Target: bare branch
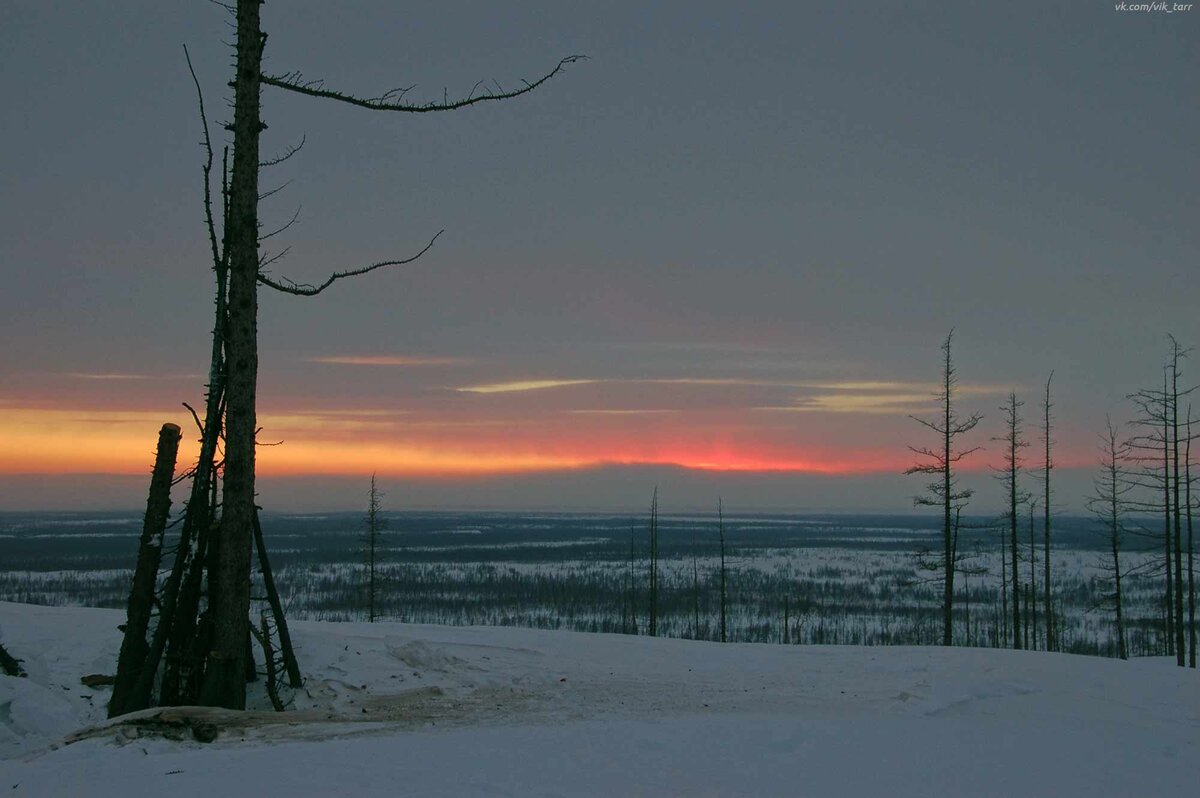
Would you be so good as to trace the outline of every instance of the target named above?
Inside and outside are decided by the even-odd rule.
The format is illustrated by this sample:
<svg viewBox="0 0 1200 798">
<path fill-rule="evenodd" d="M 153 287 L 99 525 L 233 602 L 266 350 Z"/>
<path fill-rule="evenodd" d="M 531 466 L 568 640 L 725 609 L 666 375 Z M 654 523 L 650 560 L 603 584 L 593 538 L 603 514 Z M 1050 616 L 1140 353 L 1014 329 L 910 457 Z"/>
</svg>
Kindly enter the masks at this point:
<svg viewBox="0 0 1200 798">
<path fill-rule="evenodd" d="M 196 89 L 201 120 L 204 133 L 203 143 L 206 155 L 206 159 L 203 168 L 203 179 L 204 187 L 203 196 L 206 225 L 209 237 L 212 257 L 215 269 L 220 270 L 224 262 L 217 239 L 212 211 L 211 190 L 211 182 L 210 178 L 213 161 L 213 153 L 204 104 L 202 91 L 193 67 L 186 45 L 184 45 L 185 58 Z"/>
<path fill-rule="evenodd" d="M 298 207 L 293 216 L 288 222 L 271 232 L 260 236 L 258 240 L 260 243 L 285 231 L 295 224 L 298 220 L 300 213 L 300 208 Z"/>
<path fill-rule="evenodd" d="M 204 424 L 202 423 L 193 407 L 188 402 L 183 402 L 182 405 L 188 409 L 196 425 L 201 436 L 204 436 Z"/>
<path fill-rule="evenodd" d="M 298 71 L 274 76 L 264 74 L 260 76 L 261 83 L 305 95 L 334 100 L 371 110 L 413 113 L 437 112 L 454 110 L 483 102 L 510 99 L 530 92 L 558 74 L 568 65 L 586 59 L 586 55 L 573 55 L 562 59 L 555 68 L 532 83 L 525 81 L 520 89 L 504 91 L 497 84 L 497 88 L 477 95 L 475 91 L 483 82 L 477 83 L 468 96 L 455 100 L 450 100 L 444 95 L 442 102 L 430 102 L 422 104 L 403 103 L 403 98 L 413 87 L 393 89 L 379 96 L 369 98 L 325 88 L 322 81 L 306 81 Z"/>
<path fill-rule="evenodd" d="M 264 253 L 260 260 L 259 266 L 260 270 L 282 259 L 290 252 L 291 246 L 289 245 L 277 254 L 269 257 Z M 260 283 L 261 281 L 262 275 L 260 275 Z"/>
<path fill-rule="evenodd" d="M 356 269 L 332 273 L 321 285 L 303 284 L 297 283 L 282 277 L 283 282 L 278 282 L 261 273 L 257 277 L 259 283 L 281 292 L 301 296 L 314 296 L 320 293 L 339 279 L 363 275 L 375 270 L 386 267 L 404 265 L 414 262 L 429 250 L 444 231 L 437 233 L 424 248 L 409 258 L 398 260 L 383 261 Z"/>
<path fill-rule="evenodd" d="M 300 151 L 306 142 L 306 135 L 302 135 L 300 142 L 294 146 L 290 146 L 283 154 L 267 160 L 259 162 L 258 166 L 261 168 L 274 166 L 283 163 Z"/>
<path fill-rule="evenodd" d="M 266 192 L 258 194 L 258 200 L 261 201 L 285 189 L 295 181 L 289 179 L 279 186 Z"/>
</svg>

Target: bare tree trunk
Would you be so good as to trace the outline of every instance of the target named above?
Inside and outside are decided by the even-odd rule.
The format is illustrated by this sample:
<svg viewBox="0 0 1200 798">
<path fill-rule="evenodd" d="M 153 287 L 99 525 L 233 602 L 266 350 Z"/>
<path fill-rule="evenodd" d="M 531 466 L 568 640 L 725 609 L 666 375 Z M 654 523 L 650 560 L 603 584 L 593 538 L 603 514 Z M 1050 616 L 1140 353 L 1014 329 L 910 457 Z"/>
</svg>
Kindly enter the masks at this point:
<svg viewBox="0 0 1200 798">
<path fill-rule="evenodd" d="M 693 597 L 693 639 L 699 639 L 700 607 L 699 592 L 698 569 L 698 560 L 696 546 L 695 528 L 693 526 L 691 543 L 693 564 L 693 584 L 692 589 Z"/>
<path fill-rule="evenodd" d="M 636 635 L 638 631 L 635 574 L 636 531 L 633 524 L 631 524 L 630 537 L 630 549 L 628 567 L 628 600 L 630 624 L 630 633 Z"/>
<path fill-rule="evenodd" d="M 1021 405 L 1014 393 L 1010 393 L 1009 403 L 1004 409 L 1007 414 L 1006 422 L 1008 429 L 1004 440 L 1008 447 L 1006 467 L 1006 487 L 1008 488 L 1010 533 L 1012 612 L 1012 640 L 1014 649 L 1020 649 L 1022 645 L 1021 614 L 1021 590 L 1019 580 L 1019 560 L 1018 521 L 1017 510 L 1019 498 L 1018 476 L 1020 465 L 1018 450 L 1021 446 L 1019 409 Z"/>
<path fill-rule="evenodd" d="M 127 618 L 112 695 L 108 708 L 109 717 L 123 714 L 131 692 L 134 690 L 149 649 L 146 636 L 155 601 L 156 583 L 161 559 L 164 533 L 170 509 L 170 491 L 175 469 L 181 433 L 179 425 L 167 423 L 160 430 L 155 461 L 139 547 L 138 557 L 127 606 Z"/>
<path fill-rule="evenodd" d="M 951 524 L 951 514 L 953 502 L 952 489 L 952 404 L 953 372 L 950 343 L 952 339 L 948 336 L 945 343 L 944 382 L 943 386 L 944 400 L 943 466 L 942 473 L 943 485 L 942 492 L 944 517 L 943 522 L 944 559 L 943 566 L 943 621 L 942 646 L 952 646 L 953 632 L 953 605 L 955 560 L 953 546 Z"/>
<path fill-rule="evenodd" d="M 723 506 L 719 497 L 718 504 L 720 558 L 720 573 L 719 620 L 719 636 L 720 642 L 727 642 L 727 579 L 725 533 L 723 522 Z"/>
<path fill-rule="evenodd" d="M 1037 650 L 1038 625 L 1036 571 L 1037 571 L 1035 531 L 1034 518 L 1036 500 L 1030 502 L 1029 531 L 1030 561 L 1029 566 L 1030 578 L 1029 585 L 1031 594 L 1030 598 L 1029 617 L 1027 621 L 1029 628 L 1029 649 Z"/>
<path fill-rule="evenodd" d="M 1178 377 L 1179 373 L 1178 362 L 1182 350 L 1179 345 L 1172 337 L 1172 368 L 1171 401 L 1173 453 L 1173 501 L 1174 529 L 1173 534 L 1174 556 L 1174 587 L 1175 601 L 1174 608 L 1175 642 L 1177 662 L 1178 667 L 1184 667 L 1186 663 L 1184 619 L 1183 575 L 1182 562 L 1182 537 L 1180 495 L 1180 448 L 1178 406 L 1179 400 Z"/>
<path fill-rule="evenodd" d="M 1162 435 L 1163 441 L 1164 532 L 1165 620 L 1166 652 L 1169 656 L 1175 654 L 1174 605 L 1174 586 L 1172 568 L 1172 518 L 1169 421 L 1170 413 L 1167 377 L 1164 371 L 1163 395 L 1162 399 L 1163 413 Z"/>
<path fill-rule="evenodd" d="M 1045 647 L 1047 651 L 1057 651 L 1056 622 L 1052 600 L 1050 550 L 1052 509 L 1051 504 L 1051 472 L 1053 468 L 1052 454 L 1051 383 L 1053 376 L 1052 371 L 1045 385 L 1044 410 L 1044 437 L 1045 449 L 1043 510 L 1044 514 L 1043 557 L 1043 602 L 1045 618 Z"/>
<path fill-rule="evenodd" d="M 1189 404 L 1186 427 L 1185 468 L 1185 497 L 1187 532 L 1187 567 L 1189 666 L 1194 669 L 1197 667 L 1197 642 L 1196 609 L 1194 573 L 1193 506 L 1191 491 L 1190 452 L 1192 437 L 1192 421 L 1191 408 Z"/>
<path fill-rule="evenodd" d="M 649 611 L 648 634 L 656 637 L 658 628 L 658 491 L 656 486 L 653 494 L 649 526 Z"/>
<path fill-rule="evenodd" d="M 271 640 L 271 631 L 266 612 L 260 614 L 261 629 L 257 628 L 252 624 L 248 627 L 263 649 L 264 657 L 267 693 L 274 709 L 278 712 L 284 711 L 285 706 L 278 692 L 278 679 L 275 656 Z"/>
<path fill-rule="evenodd" d="M 206 705 L 240 709 L 245 707 L 245 641 L 249 632 L 249 578 L 254 516 L 257 352 L 258 198 L 259 140 L 262 128 L 259 94 L 262 52 L 266 41 L 260 25 L 260 0 L 239 0 L 237 7 L 236 59 L 234 84 L 233 159 L 229 193 L 228 259 L 230 264 L 227 351 L 226 453 L 224 471 L 223 515 L 217 543 L 216 582 L 211 605 L 214 633 L 200 699 Z"/>
<path fill-rule="evenodd" d="M 1002 532 L 1001 537 L 1002 568 L 1000 581 L 1001 585 L 1002 606 L 1001 621 L 1003 643 L 1007 643 L 1009 639 L 1009 626 L 1008 583 L 1008 547 L 1007 540 Z"/>
<path fill-rule="evenodd" d="M 253 519 L 255 541 L 260 569 L 263 579 L 269 605 L 271 609 L 280 643 L 280 653 L 291 687 L 298 688 L 302 686 L 302 678 L 292 643 L 284 611 L 275 582 L 270 564 L 259 517 L 256 510 Z"/>
</svg>

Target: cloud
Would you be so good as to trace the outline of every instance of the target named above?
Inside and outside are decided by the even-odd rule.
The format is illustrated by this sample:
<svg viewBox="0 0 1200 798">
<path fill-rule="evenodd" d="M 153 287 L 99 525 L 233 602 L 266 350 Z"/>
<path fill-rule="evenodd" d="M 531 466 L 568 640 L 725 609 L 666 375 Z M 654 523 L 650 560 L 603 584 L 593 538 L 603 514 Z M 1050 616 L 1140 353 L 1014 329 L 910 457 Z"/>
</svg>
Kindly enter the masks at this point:
<svg viewBox="0 0 1200 798">
<path fill-rule="evenodd" d="M 872 414 L 912 414 L 929 408 L 929 396 L 923 394 L 899 393 L 861 394 L 833 393 L 798 398 L 793 405 L 756 407 L 760 411 L 803 412 L 859 413 Z"/>
<path fill-rule="evenodd" d="M 125 381 L 170 380 L 199 379 L 201 375 L 197 374 L 146 374 L 122 372 L 71 372 L 64 375 L 73 379 L 92 380 Z"/>
<path fill-rule="evenodd" d="M 603 381 L 596 379 L 544 379 L 542 380 L 533 380 L 502 382 L 455 388 L 457 392 L 479 393 L 484 394 L 518 392 L 540 390 L 577 385 L 598 383 Z"/>
<path fill-rule="evenodd" d="M 435 357 L 396 355 L 343 355 L 339 356 L 323 356 L 307 358 L 308 362 L 324 364 L 387 367 L 408 367 L 431 366 L 464 365 L 472 363 L 471 359 L 452 357 Z"/>
<path fill-rule="evenodd" d="M 576 409 L 567 411 L 567 413 L 581 415 L 611 415 L 616 416 L 635 415 L 672 414 L 680 412 L 675 409 Z"/>
</svg>

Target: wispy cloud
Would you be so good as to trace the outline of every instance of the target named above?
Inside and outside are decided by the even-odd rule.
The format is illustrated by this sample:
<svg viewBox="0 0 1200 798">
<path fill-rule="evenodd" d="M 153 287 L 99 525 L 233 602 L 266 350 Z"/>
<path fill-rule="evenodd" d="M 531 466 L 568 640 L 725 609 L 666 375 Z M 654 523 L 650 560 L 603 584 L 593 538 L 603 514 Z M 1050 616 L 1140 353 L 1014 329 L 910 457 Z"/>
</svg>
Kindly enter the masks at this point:
<svg viewBox="0 0 1200 798">
<path fill-rule="evenodd" d="M 580 415 L 614 416 L 637 415 L 674 414 L 680 412 L 675 409 L 577 409 L 566 411 L 571 414 Z"/>
<path fill-rule="evenodd" d="M 793 405 L 758 407 L 753 409 L 761 411 L 796 412 L 859 413 L 870 414 L 908 414 L 919 412 L 928 406 L 929 397 L 924 394 L 900 393 L 853 394 L 849 393 L 832 393 L 798 398 Z"/>
<path fill-rule="evenodd" d="M 592 379 L 544 379 L 536 380 L 512 381 L 461 387 L 453 389 L 460 392 L 487 394 L 531 391 L 602 382 L 602 380 Z"/>
<path fill-rule="evenodd" d="M 323 356 L 307 358 L 308 362 L 324 364 L 385 367 L 409 367 L 432 366 L 465 365 L 472 363 L 472 359 L 453 357 L 438 357 L 395 355 L 342 355 L 338 356 Z"/>
<path fill-rule="evenodd" d="M 73 379 L 92 380 L 125 381 L 170 380 L 197 379 L 201 376 L 197 374 L 147 374 L 123 372 L 71 372 L 64 375 Z"/>
</svg>

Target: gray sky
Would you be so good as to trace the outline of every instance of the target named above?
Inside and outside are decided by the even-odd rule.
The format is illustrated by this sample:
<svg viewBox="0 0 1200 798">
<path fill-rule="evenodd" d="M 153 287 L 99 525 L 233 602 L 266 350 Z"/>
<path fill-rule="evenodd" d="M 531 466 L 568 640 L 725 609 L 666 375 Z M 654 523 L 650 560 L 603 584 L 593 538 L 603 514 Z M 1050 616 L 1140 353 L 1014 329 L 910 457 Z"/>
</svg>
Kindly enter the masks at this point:
<svg viewBox="0 0 1200 798">
<path fill-rule="evenodd" d="M 1126 419 L 1125 394 L 1160 379 L 1167 332 L 1196 344 L 1199 13 L 1115 12 L 1113 3 L 323 3 L 274 1 L 264 6 L 268 71 L 293 71 L 368 95 L 415 83 L 414 99 L 463 94 L 482 78 L 513 87 L 576 52 L 590 57 L 529 96 L 447 115 L 382 115 L 264 89 L 265 153 L 307 136 L 300 155 L 263 177 L 264 187 L 294 181 L 262 206 L 266 225 L 282 223 L 300 206 L 300 223 L 279 239 L 292 250 L 272 271 L 299 280 L 417 250 L 443 227 L 438 245 L 414 266 L 340 285 L 315 300 L 262 296 L 260 402 L 265 437 L 287 442 L 262 458 L 262 494 L 276 509 L 357 506 L 363 475 L 379 469 L 399 501 L 438 506 L 606 507 L 639 506 L 655 479 L 674 488 L 679 506 L 705 506 L 717 489 L 747 508 L 907 510 L 920 479 L 900 477 L 907 445 L 928 443 L 906 413 L 924 409 L 945 332 L 954 327 L 964 409 L 986 412 L 976 444 L 999 432 L 998 404 L 1011 387 L 1037 412 L 1037 391 L 1053 368 L 1063 463 L 1086 467 L 1106 412 Z M 13 0 L 0 30 L 0 127 L 8 156 L 0 162 L 0 326 L 0 506 L 138 506 L 158 420 L 185 422 L 179 402 L 201 400 L 212 292 L 200 200 L 200 127 L 181 45 L 190 48 L 220 144 L 231 33 L 221 8 L 207 3 L 72 4 Z M 1063 504 L 1079 506 L 1087 478 L 1065 474 Z M 981 510 L 1000 492 L 983 470 L 975 474 Z M 49 436 L 51 452 L 29 456 Z"/>
</svg>

